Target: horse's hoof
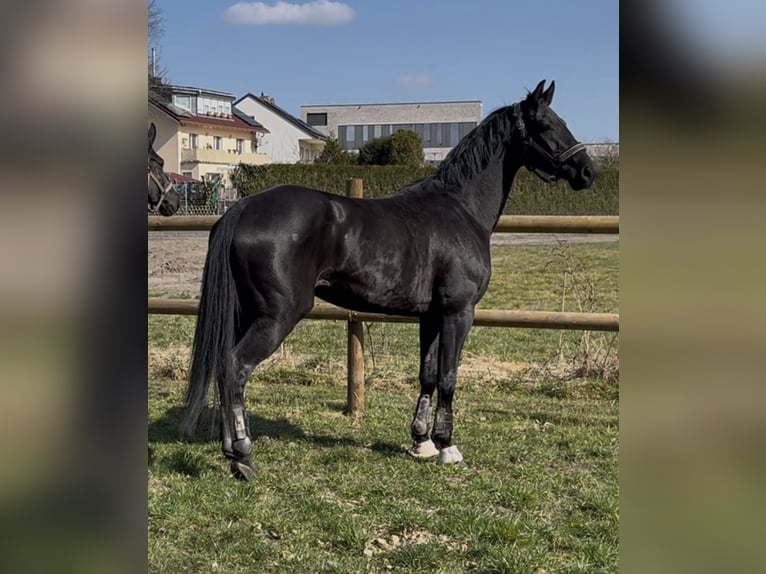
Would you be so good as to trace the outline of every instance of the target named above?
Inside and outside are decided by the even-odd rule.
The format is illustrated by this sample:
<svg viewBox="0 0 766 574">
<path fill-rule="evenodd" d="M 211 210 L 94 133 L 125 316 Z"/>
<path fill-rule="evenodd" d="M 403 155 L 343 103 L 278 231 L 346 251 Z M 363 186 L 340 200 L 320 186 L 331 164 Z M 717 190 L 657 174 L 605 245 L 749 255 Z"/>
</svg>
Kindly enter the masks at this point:
<svg viewBox="0 0 766 574">
<path fill-rule="evenodd" d="M 241 460 L 232 461 L 230 466 L 232 474 L 238 479 L 246 482 L 252 480 L 255 476 L 255 471 L 251 464 L 249 464 L 245 461 Z"/>
<path fill-rule="evenodd" d="M 429 439 L 423 442 L 414 444 L 413 447 L 406 451 L 410 457 L 420 459 L 429 459 L 439 455 L 439 451 L 435 446 L 432 440 Z"/>
<path fill-rule="evenodd" d="M 461 466 L 461 467 L 465 466 L 462 455 L 459 451 L 455 445 L 443 448 L 439 453 L 438 464 L 457 464 Z"/>
</svg>

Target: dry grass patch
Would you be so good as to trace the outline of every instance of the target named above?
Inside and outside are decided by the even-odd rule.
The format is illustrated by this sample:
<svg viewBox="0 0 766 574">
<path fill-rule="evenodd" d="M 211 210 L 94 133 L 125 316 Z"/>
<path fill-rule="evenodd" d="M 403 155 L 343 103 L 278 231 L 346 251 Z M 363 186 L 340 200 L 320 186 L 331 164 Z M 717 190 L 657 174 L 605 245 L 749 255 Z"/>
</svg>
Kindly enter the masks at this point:
<svg viewBox="0 0 766 574">
<path fill-rule="evenodd" d="M 156 379 L 185 380 L 188 378 L 191 351 L 190 347 L 186 345 L 176 344 L 163 348 L 156 347 L 150 344 L 148 348 L 148 361 L 149 379 Z"/>
</svg>

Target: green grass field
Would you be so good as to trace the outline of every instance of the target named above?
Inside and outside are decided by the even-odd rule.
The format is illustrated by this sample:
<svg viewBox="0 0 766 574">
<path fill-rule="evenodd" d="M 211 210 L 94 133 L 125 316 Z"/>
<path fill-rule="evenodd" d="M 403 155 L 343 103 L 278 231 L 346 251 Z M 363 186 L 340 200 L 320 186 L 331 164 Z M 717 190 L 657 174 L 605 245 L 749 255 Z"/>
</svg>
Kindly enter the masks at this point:
<svg viewBox="0 0 766 574">
<path fill-rule="evenodd" d="M 211 411 L 204 415 L 197 442 L 180 443 L 177 430 L 194 319 L 152 315 L 149 320 L 149 556 L 151 572 L 616 572 L 618 549 L 618 364 L 616 335 L 546 330 L 474 328 L 465 347 L 456 395 L 454 440 L 466 458 L 467 469 L 408 460 L 409 427 L 417 393 L 417 327 L 412 325 L 374 324 L 366 326 L 367 391 L 364 417 L 354 422 L 345 416 L 345 330 L 343 322 L 302 322 L 280 350 L 255 372 L 246 390 L 258 477 L 249 484 L 231 479 L 219 446 Z M 493 248 L 493 279 L 482 308 L 618 312 L 618 242 L 567 246 L 507 246 Z"/>
</svg>

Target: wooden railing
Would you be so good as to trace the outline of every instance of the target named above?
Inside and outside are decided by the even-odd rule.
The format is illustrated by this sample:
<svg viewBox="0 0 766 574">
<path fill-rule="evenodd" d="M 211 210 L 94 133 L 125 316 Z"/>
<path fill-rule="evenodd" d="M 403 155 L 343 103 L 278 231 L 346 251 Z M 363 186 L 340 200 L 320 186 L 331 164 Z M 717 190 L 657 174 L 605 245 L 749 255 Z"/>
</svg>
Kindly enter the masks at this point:
<svg viewBox="0 0 766 574">
<path fill-rule="evenodd" d="M 347 352 L 348 414 L 357 415 L 363 410 L 364 390 L 363 322 L 417 323 L 418 318 L 351 311 L 327 304 L 315 305 L 305 318 L 313 320 L 346 320 L 348 336 Z M 608 331 L 619 332 L 619 315 L 612 313 L 582 313 L 512 310 L 495 310 L 477 309 L 472 323 L 476 326 Z M 619 234 L 619 216 L 501 216 L 495 229 L 496 233 L 566 233 Z M 169 217 L 149 216 L 148 221 L 148 231 L 209 231 L 219 216 L 199 216 Z M 197 315 L 198 302 L 194 300 L 179 300 L 159 298 L 148 298 L 148 313 L 156 314 Z M 352 197 L 363 197 L 363 183 L 361 179 L 349 179 L 347 185 L 347 196 Z"/>
</svg>

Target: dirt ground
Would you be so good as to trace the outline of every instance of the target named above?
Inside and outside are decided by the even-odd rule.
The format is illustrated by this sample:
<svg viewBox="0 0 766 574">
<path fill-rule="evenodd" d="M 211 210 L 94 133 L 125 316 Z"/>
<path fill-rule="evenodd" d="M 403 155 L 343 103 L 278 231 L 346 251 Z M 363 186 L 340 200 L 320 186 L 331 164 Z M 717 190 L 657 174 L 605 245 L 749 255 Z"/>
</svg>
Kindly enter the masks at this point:
<svg viewBox="0 0 766 574">
<path fill-rule="evenodd" d="M 208 231 L 194 232 L 148 232 L 148 291 L 151 296 L 176 295 L 198 296 L 207 247 Z M 511 244 L 521 245 L 542 244 L 552 244 L 559 240 L 563 240 L 574 243 L 589 242 L 618 241 L 618 235 L 560 234 L 539 234 L 506 233 L 492 235 L 492 245 Z"/>
<path fill-rule="evenodd" d="M 151 296 L 171 294 L 175 295 L 184 294 L 195 297 L 199 296 L 199 290 L 207 247 L 208 232 L 148 232 L 148 291 Z"/>
</svg>

